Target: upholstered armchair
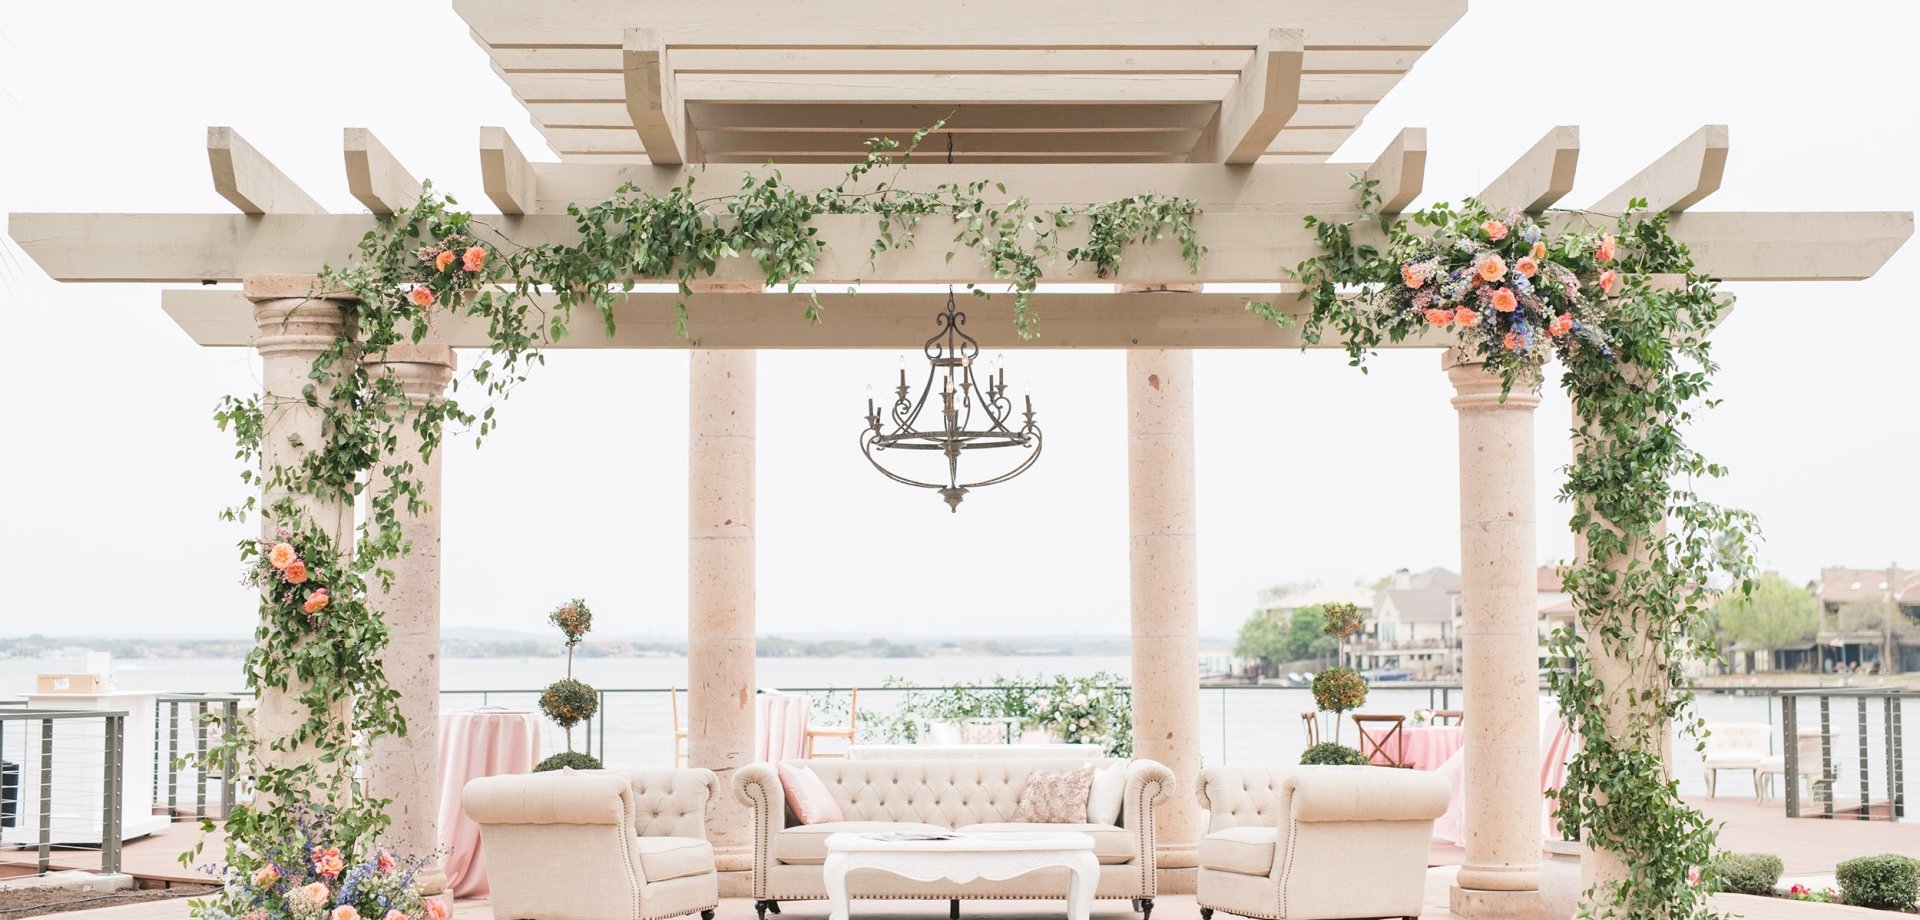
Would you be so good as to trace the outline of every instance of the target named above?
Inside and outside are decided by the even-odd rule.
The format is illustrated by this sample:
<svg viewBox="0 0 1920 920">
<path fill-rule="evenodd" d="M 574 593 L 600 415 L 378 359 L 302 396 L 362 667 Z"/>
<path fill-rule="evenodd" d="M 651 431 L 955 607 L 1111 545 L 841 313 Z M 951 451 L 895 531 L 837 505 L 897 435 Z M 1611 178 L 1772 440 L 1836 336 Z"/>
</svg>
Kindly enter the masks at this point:
<svg viewBox="0 0 1920 920">
<path fill-rule="evenodd" d="M 1433 820 L 1447 811 L 1451 790 L 1448 781 L 1433 773 L 1368 766 L 1288 766 L 1284 767 L 1219 767 L 1201 771 L 1197 793 L 1201 807 L 1209 812 L 1208 832 L 1198 844 L 1197 900 L 1203 920 L 1210 920 L 1215 910 L 1257 920 L 1332 920 L 1336 918 L 1417 917 L 1422 910 Z"/>
<path fill-rule="evenodd" d="M 713 849 L 705 837 L 705 812 L 718 787 L 716 775 L 704 769 L 634 771 L 562 771 L 478 778 L 463 787 L 462 808 L 482 829 L 495 920 L 653 920 L 697 913 L 705 920 L 712 920 L 719 899 Z"/>
<path fill-rule="evenodd" d="M 1754 782 L 1757 798 L 1760 793 L 1760 773 L 1771 752 L 1772 726 L 1762 723 L 1721 723 L 1709 725 L 1704 741 L 1703 762 L 1704 778 L 1710 800 L 1717 795 L 1717 774 L 1723 770 L 1748 771 Z M 1784 772 L 1784 757 L 1780 769 L 1773 772 Z"/>
</svg>

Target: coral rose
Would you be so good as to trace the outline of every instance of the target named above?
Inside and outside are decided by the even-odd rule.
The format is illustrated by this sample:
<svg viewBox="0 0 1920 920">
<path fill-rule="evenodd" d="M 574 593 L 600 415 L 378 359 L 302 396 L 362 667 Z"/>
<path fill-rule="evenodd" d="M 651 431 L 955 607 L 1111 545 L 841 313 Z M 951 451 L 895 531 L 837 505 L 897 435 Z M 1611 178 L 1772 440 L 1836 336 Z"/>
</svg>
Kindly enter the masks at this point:
<svg viewBox="0 0 1920 920">
<path fill-rule="evenodd" d="M 1603 262 L 1612 261 L 1616 255 L 1617 240 L 1612 234 L 1603 235 L 1596 251 L 1596 260 Z"/>
<path fill-rule="evenodd" d="M 1534 277 L 1538 271 L 1538 263 L 1535 257 L 1530 255 L 1523 257 L 1516 261 L 1514 268 L 1523 276 L 1530 278 Z"/>
<path fill-rule="evenodd" d="M 291 544 L 284 542 L 275 544 L 270 550 L 268 558 L 273 567 L 277 569 L 284 569 L 297 558 L 296 553 Z"/>
<path fill-rule="evenodd" d="M 1491 305 L 1497 310 L 1504 313 L 1514 311 L 1517 306 L 1517 298 L 1510 289 L 1500 288 L 1494 292 L 1491 298 Z"/>
<path fill-rule="evenodd" d="M 433 263 L 437 271 L 445 271 L 455 260 L 458 256 L 451 250 L 442 250 L 433 258 Z"/>
<path fill-rule="evenodd" d="M 466 249 L 462 258 L 462 268 L 469 272 L 478 272 L 483 268 L 487 255 L 486 250 L 478 245 Z"/>
<path fill-rule="evenodd" d="M 438 898 L 426 898 L 425 904 L 429 917 L 433 920 L 448 920 L 450 913 L 444 902 Z"/>
<path fill-rule="evenodd" d="M 308 573 L 304 562 L 296 559 L 282 570 L 287 583 L 298 585 L 306 582 L 308 578 Z"/>
<path fill-rule="evenodd" d="M 1455 323 L 1464 328 L 1476 327 L 1482 323 L 1482 317 L 1478 312 L 1466 307 L 1460 307 L 1455 312 Z"/>
<path fill-rule="evenodd" d="M 303 611 L 309 614 L 315 614 L 322 610 L 330 603 L 330 599 L 325 589 L 317 589 L 308 596 L 302 607 Z"/>
<path fill-rule="evenodd" d="M 415 306 L 424 307 L 430 306 L 435 302 L 435 297 L 431 289 L 423 285 L 414 287 L 409 294 L 409 298 Z"/>
<path fill-rule="evenodd" d="M 360 920 L 360 916 L 355 908 L 351 905 L 340 905 L 333 910 L 330 915 L 330 920 Z"/>
<path fill-rule="evenodd" d="M 1489 219 L 1482 224 L 1482 230 L 1487 234 L 1489 239 L 1496 242 L 1504 239 L 1508 234 L 1508 226 L 1499 220 Z"/>
<path fill-rule="evenodd" d="M 1476 274 L 1481 280 L 1489 282 L 1498 280 L 1506 273 L 1507 268 L 1503 259 L 1498 254 L 1488 253 L 1476 261 L 1475 266 Z"/>
<path fill-rule="evenodd" d="M 402 912 L 396 909 L 390 909 L 382 920 L 406 920 L 406 915 Z"/>
<path fill-rule="evenodd" d="M 328 887 L 324 882 L 313 882 L 298 889 L 303 899 L 308 903 L 316 907 L 325 903 L 330 894 Z"/>
<path fill-rule="evenodd" d="M 376 859 L 376 864 L 379 871 L 384 872 L 390 872 L 395 868 L 396 862 L 394 857 L 390 851 L 383 848 L 377 852 Z"/>
<path fill-rule="evenodd" d="M 264 886 L 281 876 L 277 866 L 270 864 L 257 869 L 253 876 L 253 881 L 256 886 Z"/>
<path fill-rule="evenodd" d="M 1545 257 L 1547 252 L 1547 247 L 1544 241 L 1535 241 L 1532 245 L 1530 253 L 1534 259 L 1541 259 Z"/>
<path fill-rule="evenodd" d="M 1573 320 L 1570 314 L 1562 313 L 1553 319 L 1549 325 L 1549 333 L 1556 337 L 1564 335 L 1571 330 Z"/>
<path fill-rule="evenodd" d="M 1452 310 L 1444 309 L 1428 309 L 1424 311 L 1426 318 L 1431 325 L 1438 327 L 1448 326 L 1453 320 L 1454 314 Z"/>
<path fill-rule="evenodd" d="M 1411 263 L 1402 265 L 1400 269 L 1404 285 L 1410 289 L 1418 289 L 1423 285 L 1426 279 L 1424 273 L 1417 270 Z"/>
<path fill-rule="evenodd" d="M 1598 282 L 1603 292 L 1610 295 L 1617 293 L 1620 283 L 1618 272 L 1612 269 L 1607 269 L 1600 274 Z"/>
<path fill-rule="evenodd" d="M 1507 332 L 1503 338 L 1503 344 L 1508 350 L 1518 352 L 1525 346 L 1525 338 L 1516 332 Z"/>
</svg>

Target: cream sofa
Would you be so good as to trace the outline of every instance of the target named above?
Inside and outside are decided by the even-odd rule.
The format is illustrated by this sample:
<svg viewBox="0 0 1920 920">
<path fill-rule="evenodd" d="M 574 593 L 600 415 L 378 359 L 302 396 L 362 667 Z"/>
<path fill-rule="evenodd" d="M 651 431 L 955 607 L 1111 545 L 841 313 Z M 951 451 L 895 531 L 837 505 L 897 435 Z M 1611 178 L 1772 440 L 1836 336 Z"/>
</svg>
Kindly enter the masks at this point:
<svg viewBox="0 0 1920 920">
<path fill-rule="evenodd" d="M 1028 777 L 1034 770 L 1074 770 L 1090 761 L 1066 760 L 835 760 L 789 761 L 813 770 L 828 786 L 847 821 L 795 826 L 787 808 L 783 788 L 775 766 L 759 762 L 739 770 L 734 777 L 735 796 L 753 811 L 753 896 L 762 920 L 768 911 L 779 913 L 779 901 L 824 899 L 825 838 L 834 832 L 971 831 L 1074 831 L 1092 835 L 1100 868 L 1095 898 L 1132 899 L 1136 910 L 1149 915 L 1156 891 L 1153 810 L 1172 791 L 1173 775 L 1165 766 L 1150 760 L 1129 761 L 1119 825 L 1012 823 Z M 852 897 L 952 900 L 969 899 L 1063 899 L 1067 890 L 1068 869 L 1045 869 L 1004 881 L 916 882 L 874 870 L 855 869 L 847 879 Z M 1099 759 L 1089 762 L 1102 767 L 1118 761 Z"/>
<path fill-rule="evenodd" d="M 492 916 L 498 920 L 650 920 L 699 913 L 703 920 L 712 920 L 719 901 L 713 850 L 705 835 L 705 812 L 719 785 L 714 773 L 704 769 L 632 771 L 562 771 L 477 778 L 463 787 L 462 804 L 467 815 L 480 825 L 492 897 Z"/>
<path fill-rule="evenodd" d="M 1258 920 L 1332 920 L 1338 918 L 1418 917 L 1422 910 L 1433 820 L 1447 811 L 1451 785 L 1435 773 L 1370 766 L 1293 766 L 1281 767 L 1226 767 L 1203 770 L 1196 791 L 1202 808 L 1209 812 L 1208 832 L 1199 843 L 1196 898 L 1203 920 L 1210 920 L 1215 910 Z"/>
</svg>

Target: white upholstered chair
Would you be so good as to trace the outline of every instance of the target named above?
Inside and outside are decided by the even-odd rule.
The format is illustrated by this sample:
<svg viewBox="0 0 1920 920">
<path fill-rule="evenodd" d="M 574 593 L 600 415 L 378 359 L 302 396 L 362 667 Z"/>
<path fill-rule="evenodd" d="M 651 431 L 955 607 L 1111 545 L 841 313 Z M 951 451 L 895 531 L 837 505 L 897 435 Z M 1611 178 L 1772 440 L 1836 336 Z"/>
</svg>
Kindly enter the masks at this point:
<svg viewBox="0 0 1920 920">
<path fill-rule="evenodd" d="M 1716 795 L 1717 775 L 1722 770 L 1747 771 L 1754 781 L 1757 797 L 1759 793 L 1759 770 L 1770 754 L 1773 727 L 1760 723 L 1721 723 L 1708 726 L 1703 755 L 1703 766 L 1709 799 Z"/>
<path fill-rule="evenodd" d="M 718 903 L 715 857 L 705 834 L 704 814 L 718 787 L 716 775 L 704 769 L 632 771 L 562 771 L 477 778 L 463 787 L 462 808 L 481 828 L 495 920 L 654 920 L 697 913 L 711 920 Z"/>
<path fill-rule="evenodd" d="M 1448 781 L 1434 773 L 1369 766 L 1286 766 L 1282 767 L 1217 767 L 1201 771 L 1197 793 L 1201 806 L 1209 812 L 1208 832 L 1199 843 L 1197 898 L 1203 920 L 1210 920 L 1215 911 L 1261 920 L 1331 920 L 1337 918 L 1417 917 L 1422 911 L 1433 821 L 1447 810 L 1451 792 Z"/>
</svg>

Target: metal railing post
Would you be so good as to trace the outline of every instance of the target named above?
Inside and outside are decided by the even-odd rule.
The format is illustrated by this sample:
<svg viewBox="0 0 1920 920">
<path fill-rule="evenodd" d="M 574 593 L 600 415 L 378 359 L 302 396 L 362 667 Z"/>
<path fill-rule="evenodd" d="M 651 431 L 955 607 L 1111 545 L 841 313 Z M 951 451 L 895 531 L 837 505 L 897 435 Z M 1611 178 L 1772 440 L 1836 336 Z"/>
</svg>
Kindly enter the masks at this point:
<svg viewBox="0 0 1920 920">
<path fill-rule="evenodd" d="M 109 715 L 104 719 L 104 761 L 103 765 L 101 871 L 106 874 L 119 874 L 121 867 L 121 856 L 124 800 L 123 791 L 124 770 L 125 716 Z"/>
<path fill-rule="evenodd" d="M 178 773 L 176 765 L 179 755 L 178 724 L 178 700 L 169 700 L 167 756 L 166 764 L 167 778 L 167 815 L 170 822 L 178 818 L 177 796 Z"/>
<path fill-rule="evenodd" d="M 1890 813 L 1895 821 L 1903 820 L 1905 813 L 1904 757 L 1902 724 L 1904 698 L 1891 694 L 1887 699 L 1889 711 L 1888 725 L 1889 741 L 1888 747 L 1890 764 L 1889 773 Z"/>
<path fill-rule="evenodd" d="M 44 717 L 41 721 L 41 766 L 39 778 L 38 847 L 38 874 L 46 876 L 50 865 L 50 852 L 52 796 L 53 740 L 53 719 Z"/>
<path fill-rule="evenodd" d="M 207 813 L 207 797 L 206 756 L 208 744 L 207 731 L 207 704 L 205 699 L 192 704 L 195 717 L 195 782 L 196 804 L 195 813 L 197 818 L 204 819 Z"/>
<path fill-rule="evenodd" d="M 1870 774 L 1868 748 L 1869 731 L 1868 726 L 1867 699 L 1864 695 L 1856 698 L 1857 710 L 1857 751 L 1859 772 L 1860 808 L 1859 820 L 1870 820 Z"/>
<path fill-rule="evenodd" d="M 1798 735 L 1797 695 L 1782 695 L 1782 719 L 1785 738 L 1784 763 L 1786 788 L 1785 799 L 1786 815 L 1791 818 L 1800 818 L 1801 805 L 1799 796 L 1800 756 L 1800 747 Z"/>
<path fill-rule="evenodd" d="M 1823 807 L 1823 816 L 1829 820 L 1834 817 L 1834 785 L 1837 780 L 1837 774 L 1833 767 L 1832 754 L 1832 734 L 1830 706 L 1831 698 L 1824 694 L 1818 696 L 1820 713 L 1822 770 L 1821 781 L 1827 784 Z"/>
<path fill-rule="evenodd" d="M 221 804 L 220 817 L 223 822 L 228 818 L 234 803 L 236 784 L 235 772 L 237 768 L 237 760 L 231 744 L 234 734 L 237 730 L 238 706 L 238 699 L 227 699 L 224 704 L 224 718 L 222 736 L 222 744 L 227 751 L 227 755 L 220 766 L 221 770 Z"/>
</svg>

